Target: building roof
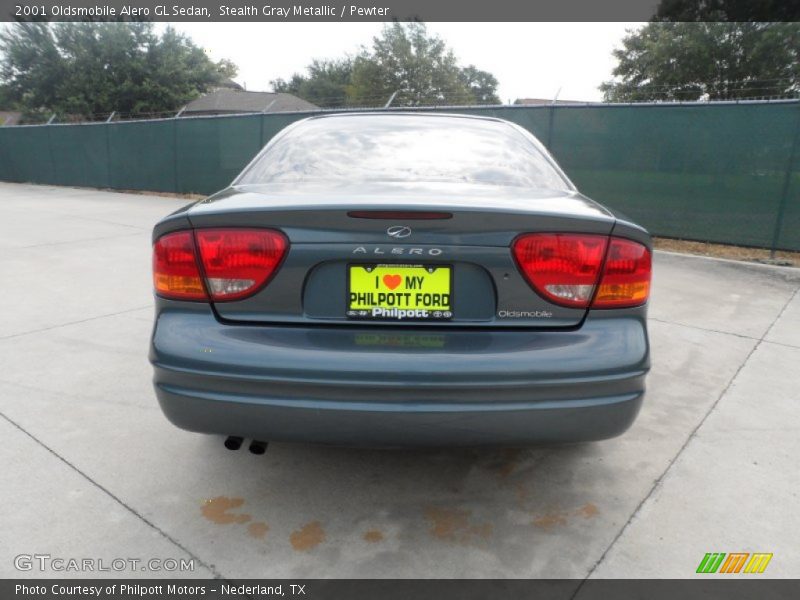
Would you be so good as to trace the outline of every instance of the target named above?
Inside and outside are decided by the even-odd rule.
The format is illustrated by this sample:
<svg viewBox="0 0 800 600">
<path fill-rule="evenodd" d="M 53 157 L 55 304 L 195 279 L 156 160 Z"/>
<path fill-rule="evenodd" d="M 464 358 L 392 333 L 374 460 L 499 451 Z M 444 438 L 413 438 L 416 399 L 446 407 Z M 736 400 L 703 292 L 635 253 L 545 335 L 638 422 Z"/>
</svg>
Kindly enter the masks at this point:
<svg viewBox="0 0 800 600">
<path fill-rule="evenodd" d="M 549 105 L 554 104 L 558 105 L 563 104 L 586 104 L 586 101 L 578 101 L 570 100 L 534 98 L 517 98 L 514 103 L 516 105 Z"/>
<path fill-rule="evenodd" d="M 222 88 L 194 100 L 187 105 L 182 114 L 186 115 L 199 114 L 261 113 L 266 112 L 279 112 L 313 110 L 318 108 L 316 105 L 288 93 L 258 92 Z"/>
</svg>

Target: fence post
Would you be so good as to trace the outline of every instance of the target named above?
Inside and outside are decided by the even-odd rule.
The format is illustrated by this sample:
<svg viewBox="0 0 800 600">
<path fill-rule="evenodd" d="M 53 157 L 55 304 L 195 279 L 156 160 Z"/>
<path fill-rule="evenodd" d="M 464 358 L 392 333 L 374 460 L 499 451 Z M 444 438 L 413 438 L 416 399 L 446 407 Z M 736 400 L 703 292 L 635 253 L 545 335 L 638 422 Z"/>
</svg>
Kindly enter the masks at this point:
<svg viewBox="0 0 800 600">
<path fill-rule="evenodd" d="M 50 174 L 51 176 L 50 181 L 46 182 L 52 185 L 56 185 L 56 165 L 55 158 L 52 141 L 51 127 L 45 127 L 47 138 L 46 136 L 47 142 L 48 154 L 50 161 Z M 55 113 L 48 122 L 48 125 L 55 119 Z"/>
<path fill-rule="evenodd" d="M 112 162 L 111 158 L 110 121 L 110 116 L 109 120 L 102 126 L 105 130 L 106 152 L 105 158 L 108 189 L 115 189 L 112 183 Z"/>
<path fill-rule="evenodd" d="M 175 193 L 179 193 L 179 170 L 178 165 L 179 155 L 178 142 L 179 138 L 178 127 L 178 119 L 181 117 L 172 117 L 173 127 L 173 184 Z"/>
<path fill-rule="evenodd" d="M 552 152 L 552 140 L 554 124 L 555 108 L 555 104 L 551 104 L 549 107 L 548 124 L 547 136 L 546 143 L 546 147 L 548 151 Z"/>
<path fill-rule="evenodd" d="M 794 165 L 800 133 L 800 102 L 797 105 L 797 115 L 793 138 L 788 160 L 779 204 L 770 248 L 770 258 L 774 259 L 782 228 L 786 209 L 788 202 L 789 191 L 791 187 L 792 171 Z"/>
</svg>

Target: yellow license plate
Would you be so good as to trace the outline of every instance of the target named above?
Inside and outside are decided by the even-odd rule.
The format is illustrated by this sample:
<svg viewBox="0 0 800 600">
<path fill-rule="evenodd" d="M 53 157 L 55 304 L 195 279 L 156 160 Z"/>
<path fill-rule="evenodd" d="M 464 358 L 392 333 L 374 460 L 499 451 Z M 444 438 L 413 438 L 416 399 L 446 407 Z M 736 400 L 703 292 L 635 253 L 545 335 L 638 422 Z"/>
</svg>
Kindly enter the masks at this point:
<svg viewBox="0 0 800 600">
<path fill-rule="evenodd" d="M 451 266 L 429 265 L 358 264 L 348 266 L 348 291 L 347 316 L 351 318 L 364 319 L 405 320 L 446 320 L 452 318 L 452 294 L 451 290 L 452 270 Z"/>
</svg>

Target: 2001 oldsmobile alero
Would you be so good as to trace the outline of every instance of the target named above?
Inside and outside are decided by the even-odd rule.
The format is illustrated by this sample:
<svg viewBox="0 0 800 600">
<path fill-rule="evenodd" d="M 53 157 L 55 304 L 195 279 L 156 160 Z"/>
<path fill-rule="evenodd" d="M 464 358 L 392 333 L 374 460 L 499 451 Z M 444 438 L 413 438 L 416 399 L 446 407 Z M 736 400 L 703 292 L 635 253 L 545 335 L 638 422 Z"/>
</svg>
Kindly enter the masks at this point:
<svg viewBox="0 0 800 600">
<path fill-rule="evenodd" d="M 651 239 L 645 230 L 580 194 L 539 142 L 525 130 L 504 120 L 440 114 L 378 112 L 319 116 L 300 121 L 279 132 L 226 190 L 171 214 L 155 226 L 153 262 L 157 312 L 150 353 L 157 397 L 169 421 L 186 430 L 227 435 L 226 446 L 234 448 L 251 438 L 251 451 L 260 452 L 270 440 L 381 446 L 426 445 L 516 445 L 540 442 L 600 440 L 618 435 L 629 427 L 640 409 L 650 360 L 645 311 L 651 280 Z"/>
</svg>

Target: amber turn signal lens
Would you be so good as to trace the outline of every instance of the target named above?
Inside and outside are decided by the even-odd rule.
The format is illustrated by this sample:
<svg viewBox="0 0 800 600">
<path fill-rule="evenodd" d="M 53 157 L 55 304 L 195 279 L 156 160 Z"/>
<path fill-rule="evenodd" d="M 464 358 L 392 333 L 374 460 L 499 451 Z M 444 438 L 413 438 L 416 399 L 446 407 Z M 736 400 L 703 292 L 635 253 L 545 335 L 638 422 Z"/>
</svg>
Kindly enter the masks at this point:
<svg viewBox="0 0 800 600">
<path fill-rule="evenodd" d="M 631 240 L 620 238 L 611 238 L 602 278 L 592 306 L 596 308 L 620 308 L 636 306 L 643 304 L 647 301 L 649 295 L 652 269 L 650 249 L 641 244 Z"/>
<path fill-rule="evenodd" d="M 153 273 L 154 285 L 156 293 L 164 297 L 179 300 L 208 300 L 197 263 L 193 237 L 191 231 L 180 231 L 164 235 L 155 242 L 153 250 Z"/>
</svg>

